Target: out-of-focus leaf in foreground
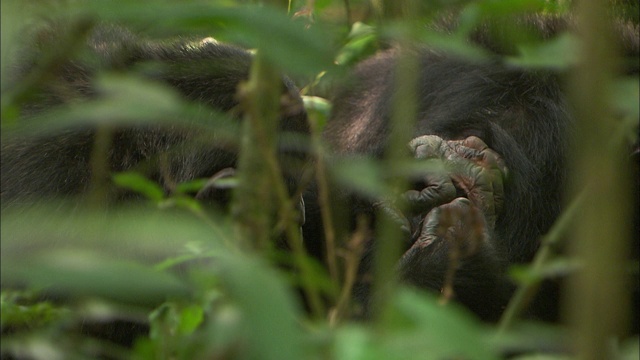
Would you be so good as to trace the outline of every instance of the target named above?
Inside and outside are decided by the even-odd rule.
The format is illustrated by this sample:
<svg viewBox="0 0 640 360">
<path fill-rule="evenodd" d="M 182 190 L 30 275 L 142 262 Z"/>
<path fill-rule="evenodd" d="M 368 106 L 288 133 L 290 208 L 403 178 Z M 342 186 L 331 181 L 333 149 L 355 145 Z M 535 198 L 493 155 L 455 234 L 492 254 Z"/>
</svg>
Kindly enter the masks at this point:
<svg viewBox="0 0 640 360">
<path fill-rule="evenodd" d="M 71 127 L 103 125 L 138 125 L 147 123 L 158 124 L 185 124 L 202 128 L 210 142 L 214 134 L 217 141 L 233 142 L 237 139 L 239 124 L 228 115 L 204 106 L 182 100 L 176 90 L 162 84 L 137 77 L 115 74 L 104 74 L 95 81 L 95 90 L 102 95 L 94 99 L 55 107 L 45 112 L 39 113 L 14 124 L 7 125 L 3 123 L 2 134 L 3 140 L 12 136 L 50 134 Z"/>
<path fill-rule="evenodd" d="M 558 36 L 553 39 L 535 44 L 526 44 L 519 47 L 519 56 L 508 59 L 507 62 L 516 66 L 536 68 L 545 68 L 559 70 L 565 70 L 574 65 L 578 62 L 579 54 L 579 47 L 578 42 L 573 34 L 565 33 Z"/>
<path fill-rule="evenodd" d="M 304 333 L 299 330 L 296 319 L 300 317 L 300 308 L 279 274 L 258 258 L 228 247 L 224 243 L 233 244 L 233 233 L 223 221 L 207 223 L 175 212 L 147 211 L 137 208 L 108 212 L 95 212 L 67 206 L 52 204 L 30 209 L 4 209 L 2 215 L 1 270 L 3 287 L 12 284 L 28 285 L 69 297 L 97 296 L 125 303 L 157 306 L 167 300 L 176 299 L 190 300 L 198 290 L 185 274 L 151 266 L 168 258 L 181 256 L 195 242 L 205 249 L 200 256 L 207 261 L 182 264 L 187 272 L 216 278 L 226 296 L 240 311 L 242 322 L 241 331 L 246 342 L 242 350 L 247 358 L 278 359 L 301 359 L 304 353 Z"/>
<path fill-rule="evenodd" d="M 422 360 L 429 359 L 463 358 L 476 359 L 498 359 L 491 345 L 489 335 L 480 324 L 459 307 L 451 304 L 442 306 L 434 296 L 407 289 L 402 287 L 393 300 L 393 318 L 381 335 L 365 328 L 352 326 L 343 327 L 336 336 L 335 351 L 337 359 L 418 359 Z"/>
<path fill-rule="evenodd" d="M 183 2 L 157 1 L 153 3 L 153 11 L 149 11 L 149 5 L 145 2 L 135 2 L 124 0 L 118 0 L 107 2 L 98 1 L 90 2 L 83 2 L 81 6 L 64 9 L 64 16 L 75 13 L 85 16 L 95 16 L 108 21 L 121 22 L 151 30 L 156 27 L 165 32 L 188 33 L 204 35 L 254 48 L 259 48 L 270 62 L 290 74 L 315 74 L 331 66 L 334 52 L 321 30 L 315 27 L 305 28 L 301 21 L 293 21 L 283 11 L 266 6 L 218 6 L 194 2 Z"/>
</svg>

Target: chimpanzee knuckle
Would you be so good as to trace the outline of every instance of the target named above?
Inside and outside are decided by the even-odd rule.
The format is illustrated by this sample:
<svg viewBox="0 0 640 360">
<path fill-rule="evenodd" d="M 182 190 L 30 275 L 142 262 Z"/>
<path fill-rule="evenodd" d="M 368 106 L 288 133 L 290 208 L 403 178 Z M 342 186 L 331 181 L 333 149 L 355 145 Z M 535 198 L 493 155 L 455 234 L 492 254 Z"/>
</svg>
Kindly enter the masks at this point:
<svg viewBox="0 0 640 360">
<path fill-rule="evenodd" d="M 425 213 L 429 211 L 433 208 L 448 201 L 454 197 L 455 191 L 451 194 L 448 192 L 442 192 L 432 187 L 428 187 L 421 191 L 411 190 L 405 192 L 404 197 L 405 201 L 408 203 L 409 211 L 412 213 Z"/>
<path fill-rule="evenodd" d="M 413 153 L 415 157 L 420 159 L 427 158 L 439 158 L 443 150 L 443 144 L 444 140 L 436 135 L 425 135 L 415 138 L 410 141 L 408 145 L 410 149 Z"/>
<path fill-rule="evenodd" d="M 483 163 L 488 167 L 499 170 L 501 174 L 500 177 L 502 178 L 506 178 L 508 174 L 508 169 L 504 160 L 498 153 L 491 149 L 487 149 L 483 151 L 483 157 L 482 155 Z"/>
<path fill-rule="evenodd" d="M 466 211 L 471 205 L 472 207 L 472 201 L 469 199 L 465 197 L 458 197 L 451 201 L 450 203 L 445 205 L 448 209 L 452 209 L 450 211 L 451 214 L 455 214 L 459 215 L 462 211 Z"/>
<path fill-rule="evenodd" d="M 463 145 L 465 144 L 457 143 L 455 147 L 455 150 L 457 154 L 461 157 L 470 161 L 477 162 L 481 161 L 482 157 L 482 153 L 480 150 L 470 147 Z"/>
<path fill-rule="evenodd" d="M 450 177 L 445 174 L 430 174 L 425 176 L 423 186 L 418 188 L 406 191 L 403 195 L 403 200 L 406 201 L 410 212 L 417 213 L 426 213 L 436 206 L 447 203 L 456 197 L 456 189 Z"/>
<path fill-rule="evenodd" d="M 469 136 L 462 141 L 462 144 L 467 147 L 472 148 L 478 151 L 482 151 L 488 148 L 486 144 L 483 140 L 476 136 Z"/>
</svg>

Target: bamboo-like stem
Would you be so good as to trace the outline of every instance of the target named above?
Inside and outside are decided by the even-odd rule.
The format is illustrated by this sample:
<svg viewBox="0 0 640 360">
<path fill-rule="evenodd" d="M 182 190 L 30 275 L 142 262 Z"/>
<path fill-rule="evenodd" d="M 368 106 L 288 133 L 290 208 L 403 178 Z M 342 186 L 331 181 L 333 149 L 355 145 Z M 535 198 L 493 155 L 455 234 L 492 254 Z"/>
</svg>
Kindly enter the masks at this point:
<svg viewBox="0 0 640 360">
<path fill-rule="evenodd" d="M 278 75 L 258 51 L 254 59 L 248 82 L 242 86 L 240 90 L 241 104 L 245 112 L 240 152 L 238 162 L 238 185 L 233 195 L 232 212 L 237 221 L 239 236 L 247 245 L 251 244 L 258 248 L 265 249 L 269 243 L 272 226 L 272 219 L 275 209 L 274 200 L 268 168 L 265 157 L 275 156 L 276 147 L 275 142 L 278 117 L 280 87 L 281 82 Z"/>
<path fill-rule="evenodd" d="M 323 227 L 325 240 L 326 256 L 325 256 L 330 277 L 334 284 L 340 284 L 340 271 L 338 265 L 338 259 L 336 251 L 338 245 L 336 239 L 336 231 L 333 216 L 332 207 L 330 203 L 330 192 L 329 181 L 325 161 L 324 153 L 321 146 L 320 133 L 319 127 L 317 123 L 317 115 L 313 114 L 309 114 L 309 119 L 312 141 L 315 153 L 317 154 L 317 158 L 315 162 L 315 172 L 318 191 L 318 199 Z"/>
<path fill-rule="evenodd" d="M 397 165 L 406 161 L 407 154 L 406 147 L 411 138 L 417 114 L 417 78 L 418 60 L 414 53 L 405 48 L 400 55 L 395 70 L 395 91 L 392 100 L 392 112 L 389 137 L 385 153 L 384 166 L 391 172 L 397 172 Z M 400 257 L 403 232 L 394 221 L 380 212 L 377 216 L 378 221 L 376 231 L 374 279 L 374 309 L 379 329 L 384 329 L 388 320 L 389 310 L 389 303 L 395 290 L 396 276 L 396 263 Z M 407 181 L 400 176 L 394 176 L 389 184 L 390 188 L 400 192 L 408 187 Z"/>
<path fill-rule="evenodd" d="M 564 300 L 564 312 L 571 324 L 577 359 L 603 359 L 612 357 L 608 352 L 610 340 L 624 329 L 628 311 L 624 269 L 625 237 L 630 233 L 629 181 L 623 165 L 626 155 L 622 144 L 613 142 L 616 123 L 607 110 L 611 77 L 614 69 L 613 52 L 610 26 L 608 20 L 605 0 L 577 0 L 577 29 L 582 41 L 582 59 L 571 79 L 571 98 L 577 123 L 577 141 L 573 155 L 573 165 L 571 183 L 573 190 L 585 190 L 587 194 L 580 218 L 573 230 L 571 247 L 573 255 L 585 266 L 570 278 L 568 295 Z"/>
<path fill-rule="evenodd" d="M 271 236 L 275 228 L 283 229 L 295 263 L 300 271 L 304 291 L 314 314 L 318 317 L 325 311 L 312 278 L 312 270 L 308 264 L 297 221 L 296 208 L 297 199 L 290 198 L 287 188 L 284 182 L 276 153 L 277 145 L 276 141 L 278 125 L 282 80 L 279 75 L 258 50 L 253 62 L 248 83 L 241 90 L 242 104 L 246 114 L 244 124 L 240 155 L 238 162 L 238 186 L 235 191 L 232 206 L 232 213 L 237 221 L 239 238 L 252 244 L 259 249 L 265 249 L 270 246 Z M 275 218 L 279 220 L 276 226 Z"/>
</svg>

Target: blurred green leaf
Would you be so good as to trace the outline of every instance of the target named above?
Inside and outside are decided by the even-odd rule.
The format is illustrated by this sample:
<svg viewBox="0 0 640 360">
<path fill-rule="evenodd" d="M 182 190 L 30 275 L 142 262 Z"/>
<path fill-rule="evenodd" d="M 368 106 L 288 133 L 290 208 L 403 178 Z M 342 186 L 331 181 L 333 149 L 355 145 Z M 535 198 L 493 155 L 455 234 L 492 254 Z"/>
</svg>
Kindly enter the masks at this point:
<svg viewBox="0 0 640 360">
<path fill-rule="evenodd" d="M 2 269 L 3 273 L 2 277 L 12 279 L 11 283 L 20 282 L 25 282 L 36 288 L 46 289 L 50 292 L 61 295 L 85 296 L 89 295 L 112 299 L 126 303 L 146 305 L 158 304 L 167 298 L 184 297 L 190 293 L 186 284 L 173 275 L 153 270 L 148 267 L 131 261 L 111 259 L 92 252 L 75 249 L 71 250 L 50 251 L 46 253 L 24 259 L 19 264 L 11 261 Z"/>
<path fill-rule="evenodd" d="M 111 259 L 135 261 L 150 264 L 184 253 L 184 249 L 194 242 L 204 243 L 207 249 L 219 251 L 234 242 L 231 230 L 225 222 L 212 220 L 206 224 L 188 214 L 177 212 L 164 212 L 142 207 L 129 207 L 105 212 L 101 212 L 81 207 L 75 203 L 52 202 L 28 208 L 19 208 L 3 209 L 1 233 L 2 237 L 0 256 L 2 269 L 10 269 L 13 265 L 21 267 L 20 263 L 42 255 L 44 260 L 47 254 L 68 251 L 73 251 L 94 253 L 107 262 Z M 6 274 L 2 272 L 3 280 Z"/>
<path fill-rule="evenodd" d="M 332 173 L 336 180 L 341 185 L 358 193 L 372 198 L 383 199 L 394 195 L 395 190 L 388 185 L 388 180 L 397 177 L 414 180 L 420 180 L 425 175 L 431 173 L 437 173 L 446 172 L 441 159 L 432 159 L 422 160 L 414 159 L 390 165 L 373 158 L 367 157 L 348 156 L 335 159 L 330 163 Z"/>
<path fill-rule="evenodd" d="M 146 123 L 182 124 L 201 128 L 208 141 L 215 139 L 224 142 L 233 142 L 237 140 L 239 132 L 239 123 L 228 115 L 210 108 L 206 108 L 202 105 L 187 102 L 181 99 L 175 90 L 164 84 L 129 75 L 104 74 L 95 81 L 96 90 L 101 96 L 91 100 L 54 107 L 47 111 L 22 120 L 16 124 L 2 124 L 2 133 L 3 139 L 13 136 L 50 134 L 67 128 L 101 124 L 114 125 L 138 125 Z"/>
<path fill-rule="evenodd" d="M 371 330 L 363 326 L 347 325 L 339 329 L 336 333 L 335 337 L 334 352 L 336 360 L 385 360 L 384 353 L 379 349 L 380 343 L 376 342 Z"/>
<path fill-rule="evenodd" d="M 429 294 L 403 288 L 397 295 L 393 307 L 396 320 L 394 332 L 389 334 L 388 338 L 382 341 L 388 341 L 390 350 L 389 355 L 405 359 L 433 359 L 454 358 L 458 357 L 476 359 L 498 359 L 497 354 L 490 345 L 490 338 L 480 323 L 470 316 L 468 312 L 455 304 L 441 305 L 435 297 Z"/>
<path fill-rule="evenodd" d="M 521 67 L 540 68 L 545 68 L 559 70 L 566 70 L 570 67 L 576 65 L 579 58 L 579 50 L 577 38 L 572 34 L 568 33 L 564 33 L 550 40 L 533 44 L 524 44 L 519 47 L 520 56 L 507 58 L 507 63 Z"/>
<path fill-rule="evenodd" d="M 530 265 L 514 265 L 510 268 L 509 273 L 510 276 L 519 283 L 524 284 L 528 284 L 541 281 L 545 279 L 562 277 L 573 273 L 581 267 L 580 262 L 566 258 L 559 258 L 549 261 L 543 265 L 539 265 L 537 269 Z"/>
<path fill-rule="evenodd" d="M 339 52 L 336 58 L 336 63 L 340 65 L 351 65 L 374 53 L 377 49 L 377 36 L 374 27 L 365 24 L 360 22 L 353 23 L 353 25 L 348 37 L 348 41 Z"/>
<path fill-rule="evenodd" d="M 290 290 L 282 282 L 277 281 L 279 277 L 274 270 L 266 267 L 260 259 L 243 259 L 236 257 L 227 257 L 220 260 L 221 278 L 233 301 L 237 304 L 243 315 L 247 320 L 243 330 L 251 341 L 247 344 L 248 358 L 258 359 L 291 360 L 303 359 L 308 352 L 308 341 L 301 330 L 298 320 L 301 310 Z"/>
<path fill-rule="evenodd" d="M 209 179 L 200 178 L 202 179 L 196 179 L 184 182 L 181 183 L 177 185 L 175 191 L 179 193 L 187 193 L 196 192 L 203 188 L 207 183 Z"/>
<path fill-rule="evenodd" d="M 338 330 L 335 336 L 334 352 L 337 359 L 417 359 L 415 360 L 458 358 L 469 359 L 499 359 L 490 342 L 489 333 L 465 311 L 453 304 L 445 306 L 440 305 L 435 297 L 402 287 L 394 299 L 392 307 L 393 311 L 390 323 L 386 326 L 383 332 L 377 332 L 372 328 L 349 325 Z"/>
<path fill-rule="evenodd" d="M 291 19 L 283 11 L 267 6 L 215 6 L 210 3 L 159 1 L 153 2 L 153 11 L 149 11 L 149 4 L 141 1 L 115 0 L 82 2 L 82 6 L 61 9 L 61 16 L 95 16 L 107 21 L 122 22 L 151 31 L 155 28 L 164 32 L 171 31 L 175 33 L 197 33 L 203 36 L 210 36 L 261 50 L 268 60 L 274 65 L 290 74 L 314 74 L 331 66 L 334 52 L 321 30 L 316 26 L 306 29 L 303 23 Z"/>
<path fill-rule="evenodd" d="M 566 329 L 557 324 L 552 324 L 537 322 L 527 322 L 516 323 L 510 331 L 497 334 L 491 339 L 491 344 L 502 353 L 521 353 L 524 359 L 528 357 L 545 356 L 550 356 L 553 360 L 555 356 L 561 356 L 557 359 L 562 359 L 561 354 L 566 351 L 567 337 Z"/>
<path fill-rule="evenodd" d="M 621 357 L 621 360 L 635 360 L 640 358 L 640 337 L 636 336 L 626 340 L 622 345 L 620 353 Z"/>
<path fill-rule="evenodd" d="M 526 355 L 522 355 L 511 358 L 514 360 L 570 360 L 575 358 L 568 355 L 550 354 L 528 354 Z"/>
<path fill-rule="evenodd" d="M 195 273 L 205 271 L 218 278 L 229 299 L 237 305 L 242 317 L 242 332 L 248 341 L 243 351 L 250 358 L 273 359 L 304 359 L 306 339 L 298 323 L 301 313 L 292 291 L 283 283 L 281 275 L 260 260 L 224 246 L 233 236 L 225 226 L 214 227 L 180 214 L 143 211 L 139 209 L 125 209 L 111 213 L 95 212 L 73 207 L 51 205 L 38 208 L 3 210 L 2 242 L 0 251 L 2 283 L 35 286 L 72 297 L 97 296 L 127 303 L 147 305 L 158 304 L 167 299 L 191 299 L 195 290 L 189 279 L 167 272 L 154 269 L 150 266 L 153 262 L 181 254 L 190 242 L 204 243 L 214 253 L 204 252 L 202 256 L 212 256 L 210 262 L 187 264 Z M 191 329 L 200 322 L 198 309 L 193 308 L 178 316 L 176 328 Z M 26 225 L 37 223 L 36 227 Z"/>
<path fill-rule="evenodd" d="M 384 170 L 379 162 L 372 158 L 358 157 L 338 159 L 331 164 L 331 170 L 337 182 L 349 189 L 355 190 L 359 193 L 375 198 L 382 198 L 391 195 L 391 190 L 386 185 L 384 181 Z"/>
<path fill-rule="evenodd" d="M 611 93 L 611 99 L 614 109 L 625 116 L 629 117 L 630 121 L 635 124 L 636 128 L 638 125 L 638 119 L 640 119 L 640 79 L 637 77 L 630 77 L 621 79 L 614 82 Z"/>
<path fill-rule="evenodd" d="M 9 327 L 16 327 L 27 326 L 32 329 L 45 325 L 61 318 L 68 314 L 69 310 L 45 300 L 39 299 L 34 291 L 22 291 L 7 289 L 3 289 L 0 298 L 0 308 L 1 312 L 0 319 L 0 328 L 5 329 Z"/>
<path fill-rule="evenodd" d="M 309 116 L 316 116 L 315 118 L 318 123 L 318 131 L 321 132 L 330 116 L 332 108 L 332 104 L 327 100 L 323 98 L 315 96 L 302 96 L 305 108 Z"/>
<path fill-rule="evenodd" d="M 112 178 L 115 184 L 122 187 L 143 195 L 154 202 L 160 202 L 164 197 L 164 190 L 156 183 L 148 179 L 139 173 L 131 172 L 125 172 L 121 173 L 113 174 Z"/>
<path fill-rule="evenodd" d="M 477 2 L 477 3 L 484 14 L 492 16 L 507 16 L 519 13 L 532 12 L 538 12 L 544 10 L 548 5 L 549 1 L 543 0 L 511 0 L 506 2 L 497 0 L 482 0 Z"/>
<path fill-rule="evenodd" d="M 200 306 L 194 305 L 192 306 L 188 306 L 182 309 L 180 316 L 179 328 L 177 329 L 183 334 L 190 334 L 202 323 L 204 316 L 203 310 Z"/>
<path fill-rule="evenodd" d="M 481 47 L 468 41 L 466 34 L 446 34 L 428 29 L 424 29 L 418 33 L 418 41 L 433 50 L 441 51 L 467 59 L 479 61 L 486 60 L 489 56 L 489 52 Z"/>
</svg>

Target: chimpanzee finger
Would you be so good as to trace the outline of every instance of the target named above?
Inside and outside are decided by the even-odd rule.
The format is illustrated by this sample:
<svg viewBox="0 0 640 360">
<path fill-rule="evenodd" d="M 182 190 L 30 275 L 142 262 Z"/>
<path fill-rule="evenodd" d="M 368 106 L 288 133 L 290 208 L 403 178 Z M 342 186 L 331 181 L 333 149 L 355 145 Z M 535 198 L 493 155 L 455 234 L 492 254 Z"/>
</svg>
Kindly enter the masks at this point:
<svg viewBox="0 0 640 360">
<path fill-rule="evenodd" d="M 491 149 L 487 145 L 483 140 L 475 136 L 471 136 L 462 140 L 461 144 L 465 147 L 477 150 L 479 153 L 473 153 L 477 155 L 475 159 L 486 165 L 485 167 L 489 167 L 498 169 L 505 178 L 508 173 L 508 170 L 504 161 L 501 156 Z"/>
<path fill-rule="evenodd" d="M 427 174 L 422 178 L 418 189 L 413 189 L 404 193 L 403 198 L 407 203 L 408 210 L 413 214 L 425 214 L 435 207 L 452 201 L 456 195 L 456 189 L 448 173 L 436 171 Z M 441 159 L 448 150 L 449 146 L 442 138 L 432 135 L 426 135 L 414 139 L 409 143 L 409 147 L 417 159 Z"/>
<path fill-rule="evenodd" d="M 420 159 L 436 158 L 440 158 L 445 151 L 448 147 L 447 142 L 443 139 L 438 136 L 434 135 L 423 135 L 415 138 L 410 141 L 408 145 L 413 154 L 415 158 Z"/>
<path fill-rule="evenodd" d="M 451 176 L 455 185 L 466 193 L 467 197 L 478 207 L 483 211 L 490 226 L 494 225 L 498 214 L 502 211 L 504 199 L 504 189 L 503 182 L 507 170 L 501 157 L 487 146 L 482 140 L 476 137 L 470 137 L 461 141 L 449 141 L 453 152 L 447 155 L 447 164 L 451 171 Z"/>
<path fill-rule="evenodd" d="M 435 207 L 452 201 L 456 195 L 456 189 L 449 175 L 445 173 L 435 173 L 425 175 L 423 179 L 423 188 L 419 190 L 408 190 L 402 195 L 407 204 L 408 211 L 414 214 L 425 214 Z"/>
<path fill-rule="evenodd" d="M 434 208 L 423 220 L 421 230 L 414 243 L 403 255 L 401 262 L 410 262 L 413 257 L 433 256 L 438 252 L 446 249 L 445 254 L 454 249 L 463 257 L 473 254 L 488 236 L 486 224 L 479 210 L 468 199 L 460 197 L 449 203 Z M 441 254 L 437 256 L 447 259 L 449 255 Z"/>
</svg>

